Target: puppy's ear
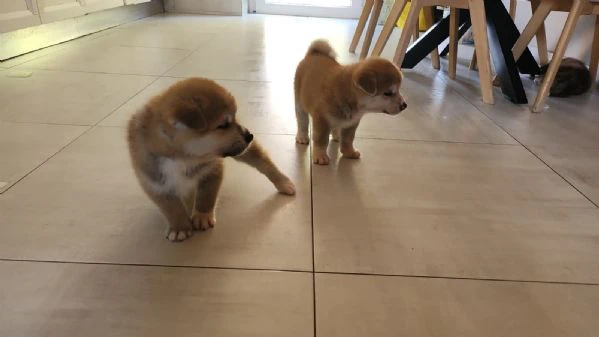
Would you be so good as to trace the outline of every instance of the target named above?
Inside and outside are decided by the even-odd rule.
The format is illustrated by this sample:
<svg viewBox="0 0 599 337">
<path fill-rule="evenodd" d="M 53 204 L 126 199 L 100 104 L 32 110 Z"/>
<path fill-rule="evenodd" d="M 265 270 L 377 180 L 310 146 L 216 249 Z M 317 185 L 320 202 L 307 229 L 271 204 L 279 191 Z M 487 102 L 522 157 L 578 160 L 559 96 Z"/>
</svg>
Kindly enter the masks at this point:
<svg viewBox="0 0 599 337">
<path fill-rule="evenodd" d="M 176 128 L 185 128 L 198 129 L 202 130 L 206 128 L 206 122 L 201 110 L 199 106 L 196 102 L 180 102 L 175 109 L 173 113 L 173 123 Z"/>
<path fill-rule="evenodd" d="M 353 76 L 354 85 L 365 93 L 371 96 L 375 96 L 377 93 L 377 77 L 374 72 L 362 69 L 359 69 Z"/>
</svg>

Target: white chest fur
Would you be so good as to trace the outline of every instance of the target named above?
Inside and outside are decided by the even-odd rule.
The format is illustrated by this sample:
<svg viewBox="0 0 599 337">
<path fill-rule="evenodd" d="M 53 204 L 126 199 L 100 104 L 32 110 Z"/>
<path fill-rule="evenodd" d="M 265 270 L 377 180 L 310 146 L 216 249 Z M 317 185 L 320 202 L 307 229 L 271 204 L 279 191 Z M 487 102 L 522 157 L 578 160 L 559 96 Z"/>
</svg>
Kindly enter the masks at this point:
<svg viewBox="0 0 599 337">
<path fill-rule="evenodd" d="M 349 114 L 344 117 L 346 118 L 329 117 L 329 124 L 330 122 L 332 128 L 337 129 L 337 128 L 342 129 L 343 129 L 356 125 L 360 120 L 365 113 L 365 111 L 361 110 L 363 111 L 359 111 L 352 113 L 350 116 Z"/>
<path fill-rule="evenodd" d="M 161 178 L 160 181 L 145 179 L 146 184 L 154 193 L 161 194 L 174 194 L 182 197 L 186 197 L 196 189 L 199 179 L 211 170 L 211 164 L 206 164 L 197 168 L 200 163 L 191 163 L 181 160 L 162 157 L 158 159 L 158 169 Z M 188 174 L 193 170 L 192 174 Z"/>
</svg>

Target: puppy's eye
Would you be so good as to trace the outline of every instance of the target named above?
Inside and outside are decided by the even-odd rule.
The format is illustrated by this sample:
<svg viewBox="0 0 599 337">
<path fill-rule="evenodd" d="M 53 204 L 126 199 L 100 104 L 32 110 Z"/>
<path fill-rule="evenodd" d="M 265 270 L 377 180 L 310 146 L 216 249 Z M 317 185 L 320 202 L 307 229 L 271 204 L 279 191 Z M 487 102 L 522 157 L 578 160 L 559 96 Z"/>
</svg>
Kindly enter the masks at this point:
<svg viewBox="0 0 599 337">
<path fill-rule="evenodd" d="M 394 92 L 390 91 L 386 91 L 388 92 L 384 92 L 384 96 L 385 96 L 389 97 L 394 95 Z"/>
<path fill-rule="evenodd" d="M 227 121 L 217 126 L 218 129 L 226 129 L 230 127 L 231 123 Z"/>
</svg>

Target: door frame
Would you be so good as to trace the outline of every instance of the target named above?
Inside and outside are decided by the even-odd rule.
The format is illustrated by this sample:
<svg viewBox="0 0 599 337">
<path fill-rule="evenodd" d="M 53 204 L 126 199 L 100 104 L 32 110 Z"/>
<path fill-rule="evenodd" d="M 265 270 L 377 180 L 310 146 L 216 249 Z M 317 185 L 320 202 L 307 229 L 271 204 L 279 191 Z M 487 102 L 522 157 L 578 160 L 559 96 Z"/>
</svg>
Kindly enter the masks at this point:
<svg viewBox="0 0 599 337">
<path fill-rule="evenodd" d="M 364 1 L 365 0 L 352 0 L 352 6 L 345 8 L 316 7 L 310 6 L 284 5 L 269 4 L 267 9 L 265 4 L 266 0 L 249 0 L 248 7 L 250 13 L 281 15 L 318 17 L 337 18 L 355 19 L 359 17 L 361 13 Z"/>
</svg>

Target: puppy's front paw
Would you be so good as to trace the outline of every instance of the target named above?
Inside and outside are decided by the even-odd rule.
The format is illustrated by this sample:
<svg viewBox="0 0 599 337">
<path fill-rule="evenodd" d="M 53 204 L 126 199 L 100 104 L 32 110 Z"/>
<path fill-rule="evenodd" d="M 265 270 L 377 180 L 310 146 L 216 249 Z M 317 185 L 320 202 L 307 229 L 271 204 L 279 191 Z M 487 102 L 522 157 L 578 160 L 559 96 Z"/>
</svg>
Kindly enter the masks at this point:
<svg viewBox="0 0 599 337">
<path fill-rule="evenodd" d="M 301 134 L 297 134 L 296 137 L 296 143 L 298 144 L 302 144 L 306 145 L 310 143 L 309 142 L 310 140 L 308 135 Z"/>
<path fill-rule="evenodd" d="M 319 165 L 328 165 L 330 161 L 330 160 L 327 154 L 325 153 L 314 153 L 313 163 Z"/>
<path fill-rule="evenodd" d="M 276 184 L 275 185 L 275 186 L 280 193 L 287 195 L 295 195 L 296 191 L 295 186 L 292 181 L 286 178 L 286 179 Z"/>
<path fill-rule="evenodd" d="M 214 212 L 210 212 L 206 213 L 196 212 L 198 213 L 193 214 L 191 218 L 191 221 L 194 229 L 202 231 L 204 231 L 215 226 L 216 222 Z"/>
<path fill-rule="evenodd" d="M 192 231 L 189 229 L 182 229 L 184 230 L 168 228 L 170 229 L 166 232 L 166 237 L 169 241 L 174 242 L 179 242 L 183 241 L 192 236 Z"/>
<path fill-rule="evenodd" d="M 342 154 L 344 158 L 353 159 L 359 159 L 361 155 L 360 152 L 354 149 L 352 149 L 350 150 L 342 151 Z"/>
</svg>

